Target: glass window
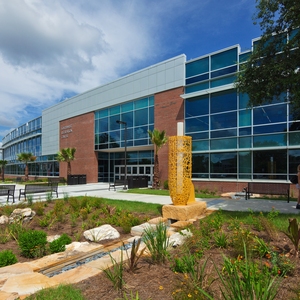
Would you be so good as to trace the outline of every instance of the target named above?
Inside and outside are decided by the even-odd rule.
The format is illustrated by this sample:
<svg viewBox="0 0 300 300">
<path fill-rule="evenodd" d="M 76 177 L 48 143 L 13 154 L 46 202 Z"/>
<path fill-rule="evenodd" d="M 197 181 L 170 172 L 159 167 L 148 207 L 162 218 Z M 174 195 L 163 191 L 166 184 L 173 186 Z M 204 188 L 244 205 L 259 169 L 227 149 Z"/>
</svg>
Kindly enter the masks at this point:
<svg viewBox="0 0 300 300">
<path fill-rule="evenodd" d="M 250 148 L 251 146 L 251 137 L 243 137 L 239 138 L 239 148 Z"/>
<path fill-rule="evenodd" d="M 281 132 L 285 132 L 287 131 L 287 127 L 286 123 L 281 123 L 283 124 L 270 125 L 254 126 L 253 131 L 254 134 L 270 133 Z"/>
<path fill-rule="evenodd" d="M 201 96 L 203 97 L 198 97 L 186 99 L 185 102 L 185 116 L 186 118 L 194 116 L 205 115 L 209 113 L 209 98 L 206 96 Z"/>
<path fill-rule="evenodd" d="M 251 153 L 249 151 L 245 152 L 247 151 L 243 152 L 239 152 L 239 173 L 251 173 L 252 170 L 251 169 L 252 164 Z"/>
<path fill-rule="evenodd" d="M 297 167 L 300 163 L 300 149 L 293 149 L 288 151 L 289 159 L 289 174 L 297 174 Z"/>
<path fill-rule="evenodd" d="M 205 73 L 207 74 L 200 75 L 187 79 L 186 80 L 186 85 L 194 83 L 205 80 L 209 79 L 209 73 Z"/>
<path fill-rule="evenodd" d="M 235 66 L 237 65 L 226 68 L 222 69 L 212 72 L 211 73 L 211 78 L 215 78 L 221 76 L 227 75 L 228 74 L 235 73 L 237 70 L 237 66 Z"/>
<path fill-rule="evenodd" d="M 154 122 L 154 107 L 152 106 L 153 107 L 149 107 L 149 124 L 153 124 Z"/>
<path fill-rule="evenodd" d="M 248 106 L 249 98 L 248 94 L 241 94 L 240 92 L 239 97 L 239 107 L 240 109 L 245 108 L 249 107 Z"/>
<path fill-rule="evenodd" d="M 239 55 L 239 61 L 240 63 L 245 62 L 247 61 L 251 54 L 251 51 L 248 52 L 244 53 L 243 53 Z"/>
<path fill-rule="evenodd" d="M 149 99 L 149 106 L 154 106 L 154 96 L 150 96 Z"/>
<path fill-rule="evenodd" d="M 133 112 L 131 111 L 129 112 L 128 112 L 121 114 L 121 120 L 127 123 L 127 127 L 132 127 L 133 125 Z M 122 125 L 123 127 L 125 126 L 123 125 Z"/>
<path fill-rule="evenodd" d="M 133 102 L 128 102 L 130 103 L 126 103 L 121 105 L 121 111 L 124 112 L 132 111 L 133 109 Z"/>
<path fill-rule="evenodd" d="M 237 57 L 237 48 L 233 48 L 233 49 L 228 50 L 211 56 L 211 70 L 214 70 L 226 67 L 232 65 L 236 64 L 238 60 Z"/>
<path fill-rule="evenodd" d="M 230 128 L 237 127 L 237 112 L 231 112 L 229 113 L 225 113 L 221 114 L 211 115 L 211 130 L 218 129 Z"/>
<path fill-rule="evenodd" d="M 211 173 L 215 173 L 220 174 L 221 178 L 223 174 L 230 173 L 236 173 L 237 171 L 237 155 L 236 151 L 231 153 L 215 153 L 211 154 L 210 165 Z"/>
<path fill-rule="evenodd" d="M 186 119 L 185 123 L 185 127 L 186 133 L 191 132 L 201 131 L 205 131 L 209 130 L 209 117 L 207 116 L 203 116 L 205 117 L 198 117 L 194 118 Z"/>
<path fill-rule="evenodd" d="M 203 90 L 208 89 L 209 89 L 209 82 L 203 82 L 205 83 L 196 84 L 191 86 L 185 87 L 185 92 L 186 94 L 194 92 Z"/>
<path fill-rule="evenodd" d="M 300 132 L 292 132 L 294 133 L 289 133 L 289 145 L 293 145 L 295 146 L 299 145 L 300 137 Z M 300 165 L 300 160 L 299 163 Z"/>
<path fill-rule="evenodd" d="M 134 113 L 134 118 L 135 116 L 134 122 L 134 126 L 139 126 L 148 124 L 148 109 L 139 109 L 141 110 L 136 110 Z"/>
<path fill-rule="evenodd" d="M 148 128 L 147 126 L 142 126 L 144 127 L 139 127 L 134 129 L 134 139 L 149 138 L 148 131 L 147 132 Z"/>
<path fill-rule="evenodd" d="M 221 92 L 215 93 L 211 95 L 211 113 L 223 112 L 237 109 L 237 96 L 236 92 L 230 91 L 224 91 L 226 92 Z"/>
<path fill-rule="evenodd" d="M 212 80 L 211 79 L 211 84 L 210 82 L 211 88 L 217 87 L 223 85 L 231 84 L 232 83 L 236 80 L 236 76 L 228 76 L 220 79 Z"/>
<path fill-rule="evenodd" d="M 134 108 L 137 109 L 141 108 L 148 107 L 148 98 L 143 98 L 145 99 L 141 99 L 134 102 Z"/>
<path fill-rule="evenodd" d="M 209 137 L 208 131 L 204 132 L 199 132 L 187 134 L 189 136 L 191 136 L 193 141 L 195 140 L 204 139 L 208 139 Z"/>
<path fill-rule="evenodd" d="M 262 124 L 266 124 L 282 122 L 286 122 L 287 120 L 287 108 L 286 104 L 280 104 L 282 105 L 267 106 L 263 106 L 257 107 L 253 109 L 253 124 L 255 125 Z"/>
<path fill-rule="evenodd" d="M 246 135 L 250 135 L 251 133 L 251 127 L 243 127 L 239 128 L 239 135 L 241 136 Z"/>
<path fill-rule="evenodd" d="M 109 130 L 115 130 L 121 128 L 119 127 L 123 125 L 117 123 L 118 120 L 120 120 L 120 115 L 113 115 L 115 116 L 111 116 L 109 119 Z M 101 122 L 101 119 L 100 120 Z"/>
<path fill-rule="evenodd" d="M 267 151 L 254 151 L 253 154 L 253 173 L 256 173 L 256 178 L 259 178 L 260 175 L 262 179 L 263 178 L 274 179 L 274 178 L 275 177 L 270 175 L 266 177 L 262 174 L 285 173 L 287 172 L 287 151 L 285 150 L 269 150 Z"/>
<path fill-rule="evenodd" d="M 205 140 L 201 141 L 193 141 L 192 144 L 192 151 L 200 151 L 209 150 L 209 142 L 208 140 Z"/>
<path fill-rule="evenodd" d="M 116 106 L 109 108 L 109 115 L 111 116 L 117 114 L 121 113 L 120 112 L 120 106 Z"/>
<path fill-rule="evenodd" d="M 272 135 L 268 135 L 254 136 L 253 139 L 253 147 L 271 147 L 282 146 L 286 146 L 287 142 L 287 138 L 286 134 L 274 134 Z"/>
<path fill-rule="evenodd" d="M 224 138 L 222 139 L 212 139 L 210 142 L 210 146 L 211 150 L 229 149 L 236 149 L 237 147 L 237 138 Z"/>
<path fill-rule="evenodd" d="M 245 109 L 247 110 L 243 110 L 239 111 L 239 126 L 250 126 L 251 124 L 251 110 L 249 109 Z"/>
<path fill-rule="evenodd" d="M 209 57 L 205 57 L 205 58 L 200 59 L 186 64 L 186 76 L 187 78 L 190 77 L 200 74 L 205 73 L 209 71 Z"/>
<path fill-rule="evenodd" d="M 207 154 L 203 154 L 193 153 L 192 156 L 192 172 L 195 173 L 208 173 L 209 171 L 209 155 Z"/>
<path fill-rule="evenodd" d="M 237 136 L 237 129 L 227 129 L 229 130 L 224 130 L 212 131 L 211 134 L 211 138 L 229 137 L 236 136 Z"/>
<path fill-rule="evenodd" d="M 108 118 L 101 118 L 103 119 L 99 119 L 98 122 L 99 128 L 98 126 L 98 131 L 99 133 L 104 132 L 108 130 Z"/>
</svg>

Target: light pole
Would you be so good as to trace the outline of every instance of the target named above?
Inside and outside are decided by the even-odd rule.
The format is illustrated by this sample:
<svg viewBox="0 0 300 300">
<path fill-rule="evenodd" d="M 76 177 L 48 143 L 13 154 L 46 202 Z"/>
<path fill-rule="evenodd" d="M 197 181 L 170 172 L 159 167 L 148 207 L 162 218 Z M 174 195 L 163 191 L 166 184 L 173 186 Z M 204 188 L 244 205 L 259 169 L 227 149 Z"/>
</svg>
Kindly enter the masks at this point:
<svg viewBox="0 0 300 300">
<path fill-rule="evenodd" d="M 127 190 L 127 185 L 126 187 L 127 183 L 127 122 L 121 121 L 119 120 L 115 121 L 119 124 L 121 124 L 125 126 L 124 137 L 125 156 L 125 172 L 124 185 L 123 190 Z"/>
</svg>

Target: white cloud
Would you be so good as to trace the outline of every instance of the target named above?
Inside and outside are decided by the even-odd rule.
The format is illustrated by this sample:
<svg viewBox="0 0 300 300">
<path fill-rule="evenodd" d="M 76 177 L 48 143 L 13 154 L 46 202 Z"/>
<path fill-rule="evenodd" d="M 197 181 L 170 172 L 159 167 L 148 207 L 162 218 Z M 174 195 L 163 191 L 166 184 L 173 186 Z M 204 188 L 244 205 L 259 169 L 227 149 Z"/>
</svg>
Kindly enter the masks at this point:
<svg viewBox="0 0 300 300">
<path fill-rule="evenodd" d="M 224 34 L 217 24 L 231 24 L 250 4 L 253 9 L 252 0 L 225 0 L 221 3 L 216 0 L 191 1 L 187 4 L 186 0 L 88 0 L 7 0 L 0 3 L 0 138 L 12 128 L 20 125 L 40 115 L 42 110 L 59 101 L 70 94 L 80 93 L 144 67 L 182 53 L 204 52 L 208 41 L 217 43 Z"/>
</svg>

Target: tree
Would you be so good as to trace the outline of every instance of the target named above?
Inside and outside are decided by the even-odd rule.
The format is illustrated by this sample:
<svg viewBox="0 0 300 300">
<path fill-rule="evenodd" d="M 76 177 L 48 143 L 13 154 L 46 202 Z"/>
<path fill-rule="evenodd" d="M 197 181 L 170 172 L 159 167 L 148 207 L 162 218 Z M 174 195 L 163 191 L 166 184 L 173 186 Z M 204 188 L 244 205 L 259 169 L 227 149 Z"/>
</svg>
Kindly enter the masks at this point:
<svg viewBox="0 0 300 300">
<path fill-rule="evenodd" d="M 0 160 L 0 164 L 1 176 L 3 183 L 4 181 L 4 172 L 5 166 L 7 163 L 7 161 L 5 160 Z"/>
<path fill-rule="evenodd" d="M 75 156 L 76 148 L 64 148 L 62 149 L 57 154 L 57 160 L 60 162 L 67 162 L 67 174 L 68 176 L 71 175 L 71 160 L 72 162 L 75 158 Z"/>
<path fill-rule="evenodd" d="M 242 65 L 236 83 L 239 92 L 248 94 L 249 98 L 249 107 L 270 103 L 274 100 L 284 97 L 286 101 L 290 101 L 295 109 L 300 107 L 300 9 L 300 0 L 256 0 L 256 7 L 257 11 L 254 16 L 255 24 L 258 22 L 263 33 L 261 39 L 254 44 L 253 50 L 246 63 Z"/>
<path fill-rule="evenodd" d="M 159 187 L 159 167 L 158 152 L 161 147 L 166 144 L 168 139 L 164 130 L 160 131 L 156 129 L 155 129 L 152 131 L 148 130 L 148 133 L 151 141 L 154 145 L 154 167 L 153 182 L 152 186 L 154 189 L 158 189 Z"/>
<path fill-rule="evenodd" d="M 17 160 L 22 162 L 25 163 L 25 181 L 26 181 L 30 180 L 28 179 L 29 171 L 28 166 L 28 162 L 32 162 L 36 160 L 36 156 L 35 156 L 31 153 L 22 152 L 22 153 L 17 154 Z"/>
</svg>

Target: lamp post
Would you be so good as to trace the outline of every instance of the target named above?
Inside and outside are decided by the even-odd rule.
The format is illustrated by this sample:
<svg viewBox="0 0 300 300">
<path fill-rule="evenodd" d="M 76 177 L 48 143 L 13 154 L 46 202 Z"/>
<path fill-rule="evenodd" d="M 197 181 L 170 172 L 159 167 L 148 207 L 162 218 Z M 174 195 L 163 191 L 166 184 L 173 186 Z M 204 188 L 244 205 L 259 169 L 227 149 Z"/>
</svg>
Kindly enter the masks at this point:
<svg viewBox="0 0 300 300">
<path fill-rule="evenodd" d="M 123 190 L 127 190 L 126 181 L 127 183 L 127 122 L 121 121 L 119 120 L 115 121 L 119 124 L 121 124 L 125 126 L 124 137 L 125 156 L 125 172 L 124 185 Z"/>
</svg>

